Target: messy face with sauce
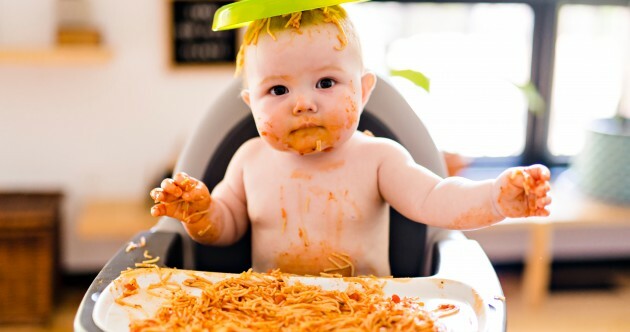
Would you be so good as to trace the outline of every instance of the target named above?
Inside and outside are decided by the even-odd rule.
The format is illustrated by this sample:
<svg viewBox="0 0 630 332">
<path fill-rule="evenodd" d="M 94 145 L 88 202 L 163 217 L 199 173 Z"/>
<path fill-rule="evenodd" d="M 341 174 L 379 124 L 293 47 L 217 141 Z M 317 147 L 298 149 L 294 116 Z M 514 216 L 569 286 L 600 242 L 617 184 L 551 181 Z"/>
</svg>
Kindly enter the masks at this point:
<svg viewBox="0 0 630 332">
<path fill-rule="evenodd" d="M 254 34 L 250 31 L 240 55 L 247 88 L 242 91 L 242 98 L 251 108 L 259 134 L 273 148 L 280 151 L 289 151 L 302 155 L 316 153 L 333 149 L 347 141 L 357 128 L 360 114 L 373 83 L 374 76 L 364 72 L 359 43 L 351 25 L 342 9 L 338 7 L 328 12 L 315 10 L 302 13 L 297 24 L 291 22 L 295 17 L 277 17 L 250 25 L 250 30 L 258 24 L 259 30 Z"/>
</svg>

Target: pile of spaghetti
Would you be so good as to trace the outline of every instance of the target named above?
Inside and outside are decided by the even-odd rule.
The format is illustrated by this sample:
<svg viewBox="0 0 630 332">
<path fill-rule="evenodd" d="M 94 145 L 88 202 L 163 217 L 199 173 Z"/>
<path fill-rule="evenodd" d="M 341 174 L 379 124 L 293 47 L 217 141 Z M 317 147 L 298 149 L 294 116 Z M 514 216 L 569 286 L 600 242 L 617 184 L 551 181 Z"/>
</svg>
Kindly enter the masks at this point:
<svg viewBox="0 0 630 332">
<path fill-rule="evenodd" d="M 415 298 L 401 298 L 396 295 L 390 297 L 383 294 L 383 282 L 375 278 L 345 278 L 349 286 L 344 290 L 324 290 L 319 286 L 307 285 L 295 280 L 289 280 L 289 275 L 276 271 L 269 273 L 246 272 L 217 282 L 213 282 L 192 273 L 190 279 L 184 280 L 183 285 L 200 289 L 202 295 L 196 296 L 168 281 L 169 276 L 161 278 L 161 283 L 148 286 L 151 288 L 169 288 L 168 299 L 158 310 L 153 318 L 134 320 L 130 323 L 130 331 L 171 331 L 175 330 L 234 331 L 248 330 L 263 331 L 336 331 L 350 330 L 357 331 L 443 331 L 444 327 L 437 321 L 438 317 L 454 313 L 459 309 L 448 305 L 429 311 L 424 309 L 424 304 Z M 138 289 L 134 278 L 125 285 L 126 289 Z"/>
</svg>

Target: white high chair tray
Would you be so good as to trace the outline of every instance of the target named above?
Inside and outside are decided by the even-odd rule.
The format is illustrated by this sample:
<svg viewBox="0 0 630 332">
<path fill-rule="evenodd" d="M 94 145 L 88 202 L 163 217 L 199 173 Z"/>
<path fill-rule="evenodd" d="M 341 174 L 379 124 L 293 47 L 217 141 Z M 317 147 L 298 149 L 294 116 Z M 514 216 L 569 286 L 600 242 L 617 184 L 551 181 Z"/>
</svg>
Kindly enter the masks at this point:
<svg viewBox="0 0 630 332">
<path fill-rule="evenodd" d="M 453 304 L 459 307 L 458 313 L 438 319 L 446 326 L 448 331 L 487 331 L 486 327 L 488 304 L 477 291 L 466 284 L 452 280 L 434 277 L 422 277 L 420 278 L 384 278 L 384 292 L 387 297 L 396 294 L 401 297 L 418 297 L 420 301 L 425 302 L 425 309 L 431 310 L 442 304 Z M 93 313 L 93 320 L 98 327 L 105 331 L 129 331 L 129 324 L 132 320 L 152 317 L 158 309 L 166 300 L 161 297 L 153 295 L 147 292 L 147 286 L 160 282 L 159 272 L 155 269 L 138 269 L 133 271 L 123 274 L 105 288 L 96 301 Z M 237 275 L 233 274 L 169 269 L 161 268 L 162 273 L 168 271 L 172 272 L 169 281 L 181 284 L 193 274 L 213 282 Z M 310 285 L 319 285 L 324 289 L 331 290 L 335 289 L 342 290 L 346 288 L 349 283 L 341 278 L 301 277 L 296 276 L 289 278 Z M 139 293 L 123 298 L 127 304 L 139 304 L 139 308 L 119 304 L 114 300 L 122 295 L 122 286 L 132 278 L 136 278 L 139 288 Z M 202 290 L 195 288 L 182 286 L 189 294 L 198 296 Z"/>
</svg>

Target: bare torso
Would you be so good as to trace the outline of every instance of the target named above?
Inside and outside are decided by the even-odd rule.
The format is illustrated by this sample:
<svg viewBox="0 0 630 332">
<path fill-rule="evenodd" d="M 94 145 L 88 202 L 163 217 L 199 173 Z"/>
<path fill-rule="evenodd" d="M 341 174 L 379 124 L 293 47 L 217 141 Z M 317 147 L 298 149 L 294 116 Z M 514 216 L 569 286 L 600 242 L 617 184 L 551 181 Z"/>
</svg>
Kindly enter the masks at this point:
<svg viewBox="0 0 630 332">
<path fill-rule="evenodd" d="M 275 268 L 294 273 L 317 275 L 321 272 L 362 275 L 389 275 L 388 252 L 388 207 L 379 193 L 377 179 L 378 156 L 366 152 L 363 134 L 358 134 L 338 150 L 305 156 L 274 150 L 259 140 L 248 143 L 257 151 L 249 154 L 243 165 L 243 183 L 246 195 L 247 207 L 253 234 L 253 258 L 255 270 L 264 271 Z"/>
</svg>

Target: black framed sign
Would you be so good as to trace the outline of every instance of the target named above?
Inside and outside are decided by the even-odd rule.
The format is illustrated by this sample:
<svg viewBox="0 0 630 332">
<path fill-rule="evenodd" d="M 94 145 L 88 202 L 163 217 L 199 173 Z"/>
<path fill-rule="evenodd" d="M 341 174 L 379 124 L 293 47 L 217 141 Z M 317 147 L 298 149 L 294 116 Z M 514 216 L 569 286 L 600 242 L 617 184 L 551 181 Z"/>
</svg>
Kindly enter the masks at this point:
<svg viewBox="0 0 630 332">
<path fill-rule="evenodd" d="M 169 47 L 170 51 L 169 57 L 171 62 L 174 66 L 193 65 L 201 65 L 234 62 L 236 57 L 236 42 L 237 30 L 217 31 L 212 31 L 212 25 L 214 14 L 218 8 L 234 1 L 210 0 L 168 0 L 170 31 Z"/>
</svg>

